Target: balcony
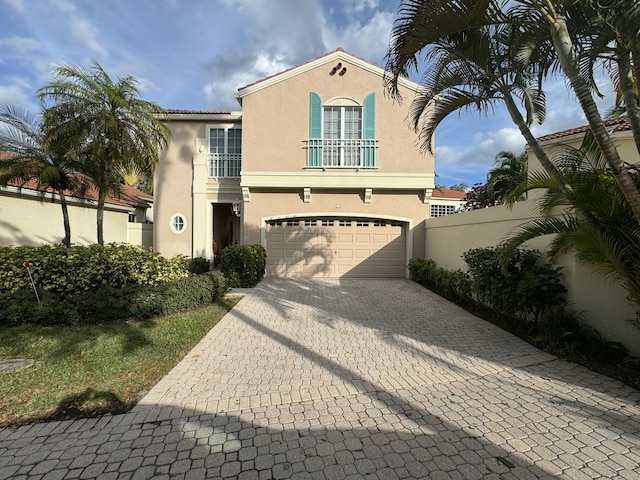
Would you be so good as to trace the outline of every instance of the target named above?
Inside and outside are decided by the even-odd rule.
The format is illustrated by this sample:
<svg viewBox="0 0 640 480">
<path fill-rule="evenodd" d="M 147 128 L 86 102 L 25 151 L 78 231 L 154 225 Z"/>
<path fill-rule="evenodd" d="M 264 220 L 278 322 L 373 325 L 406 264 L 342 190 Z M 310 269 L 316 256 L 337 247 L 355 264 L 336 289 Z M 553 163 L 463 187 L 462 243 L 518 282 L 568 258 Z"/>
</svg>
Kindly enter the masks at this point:
<svg viewBox="0 0 640 480">
<path fill-rule="evenodd" d="M 378 140 L 374 139 L 307 139 L 307 166 L 321 168 L 376 168 L 375 153 Z"/>
<path fill-rule="evenodd" d="M 239 178 L 241 170 L 241 154 L 222 154 L 218 153 L 209 155 L 209 178 Z"/>
</svg>

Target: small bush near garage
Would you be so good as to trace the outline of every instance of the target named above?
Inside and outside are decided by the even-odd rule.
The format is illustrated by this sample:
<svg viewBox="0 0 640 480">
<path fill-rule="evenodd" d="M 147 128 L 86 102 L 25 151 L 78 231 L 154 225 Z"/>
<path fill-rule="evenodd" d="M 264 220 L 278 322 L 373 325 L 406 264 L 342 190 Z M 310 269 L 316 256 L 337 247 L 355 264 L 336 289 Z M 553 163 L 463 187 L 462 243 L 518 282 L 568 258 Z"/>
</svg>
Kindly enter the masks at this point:
<svg viewBox="0 0 640 480">
<path fill-rule="evenodd" d="M 85 324 L 111 322 L 133 318 L 147 318 L 158 315 L 165 315 L 216 302 L 224 296 L 227 286 L 224 276 L 217 274 L 203 274 L 186 277 L 155 285 L 126 285 L 118 289 L 104 284 L 96 290 L 60 296 L 43 289 L 37 289 L 42 303 L 38 304 L 33 290 L 22 290 L 0 293 L 0 325 L 13 326 L 28 324 L 48 325 L 61 324 Z"/>
<path fill-rule="evenodd" d="M 209 260 L 201 257 L 196 257 L 189 260 L 189 264 L 188 269 L 190 273 L 199 274 L 205 273 L 210 271 L 211 264 Z"/>
<path fill-rule="evenodd" d="M 222 273 L 228 281 L 228 286 L 238 288 L 250 288 L 255 287 L 264 276 L 266 265 L 266 250 L 260 245 L 232 245 L 227 247 L 222 251 L 220 259 L 220 267 Z"/>
</svg>

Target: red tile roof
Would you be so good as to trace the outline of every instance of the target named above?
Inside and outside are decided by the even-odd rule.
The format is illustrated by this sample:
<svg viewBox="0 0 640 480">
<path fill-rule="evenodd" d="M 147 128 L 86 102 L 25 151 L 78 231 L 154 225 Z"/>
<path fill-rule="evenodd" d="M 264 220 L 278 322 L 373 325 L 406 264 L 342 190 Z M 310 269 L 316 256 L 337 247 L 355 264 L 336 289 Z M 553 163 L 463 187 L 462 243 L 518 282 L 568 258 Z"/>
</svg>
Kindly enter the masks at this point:
<svg viewBox="0 0 640 480">
<path fill-rule="evenodd" d="M 38 187 L 37 181 L 34 178 L 24 183 L 13 181 L 8 182 L 8 186 L 39 192 L 55 194 L 57 193 L 55 190 L 49 187 Z M 90 187 L 85 194 L 82 200 L 97 201 L 98 197 L 98 192 L 94 187 Z M 112 195 L 108 195 L 104 202 L 106 203 L 119 206 L 130 206 L 130 204 L 116 198 Z M 66 197 L 76 198 L 78 197 L 68 190 L 64 190 L 63 192 Z"/>
<path fill-rule="evenodd" d="M 461 200 L 466 198 L 466 192 L 448 189 L 446 188 L 435 188 L 432 193 L 432 198 L 460 199 Z"/>
<path fill-rule="evenodd" d="M 605 125 L 613 132 L 630 131 L 631 127 L 629 119 L 626 115 L 605 120 Z M 588 125 L 575 128 L 549 134 L 538 138 L 537 140 L 541 142 L 556 139 L 584 133 L 589 129 Z"/>
<path fill-rule="evenodd" d="M 225 111 L 203 110 L 194 110 L 174 109 L 165 109 L 163 113 L 170 114 L 229 114 L 232 112 Z"/>
<path fill-rule="evenodd" d="M 150 207 L 149 201 L 153 202 L 153 196 L 139 190 L 123 183 L 120 194 L 112 193 L 106 197 L 105 203 L 118 206 L 137 206 L 146 208 Z M 39 187 L 36 179 L 31 179 L 24 183 L 17 181 L 10 181 L 6 184 L 9 186 L 37 192 L 56 194 L 55 190 L 49 187 Z M 98 191 L 92 186 L 86 191 L 82 200 L 97 201 L 98 197 Z M 64 195 L 71 198 L 77 198 L 77 196 L 68 190 L 63 190 Z M 0 152 L 0 159 L 7 158 L 6 152 Z M 76 175 L 82 175 L 77 172 Z"/>
</svg>

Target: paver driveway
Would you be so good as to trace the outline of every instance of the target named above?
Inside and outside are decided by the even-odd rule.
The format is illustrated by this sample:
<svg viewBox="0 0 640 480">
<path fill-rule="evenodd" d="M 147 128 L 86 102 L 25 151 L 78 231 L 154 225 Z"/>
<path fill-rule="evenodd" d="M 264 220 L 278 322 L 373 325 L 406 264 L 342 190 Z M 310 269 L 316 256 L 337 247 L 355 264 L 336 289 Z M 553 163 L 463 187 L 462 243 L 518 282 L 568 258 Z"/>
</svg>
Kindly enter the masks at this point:
<svg viewBox="0 0 640 480">
<path fill-rule="evenodd" d="M 242 300 L 174 370 L 149 392 L 132 413 L 99 419 L 51 423 L 0 431 L 0 478 L 33 479 L 91 478 L 110 479 L 298 478 L 303 479 L 377 478 L 527 479 L 532 478 L 640 478 L 640 392 L 539 351 L 406 280 L 333 280 L 319 281 L 266 279 Z"/>
</svg>

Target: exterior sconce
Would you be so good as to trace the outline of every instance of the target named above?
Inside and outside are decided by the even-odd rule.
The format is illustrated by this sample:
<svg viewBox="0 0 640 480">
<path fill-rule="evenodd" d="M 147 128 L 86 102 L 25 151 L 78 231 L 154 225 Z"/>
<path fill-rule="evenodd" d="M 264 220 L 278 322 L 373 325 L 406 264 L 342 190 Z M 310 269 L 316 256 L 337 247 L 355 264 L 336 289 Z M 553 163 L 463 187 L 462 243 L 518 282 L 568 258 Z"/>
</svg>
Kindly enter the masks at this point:
<svg viewBox="0 0 640 480">
<path fill-rule="evenodd" d="M 240 217 L 241 212 L 241 208 L 240 203 L 237 199 L 232 202 L 232 212 L 238 217 Z"/>
</svg>

